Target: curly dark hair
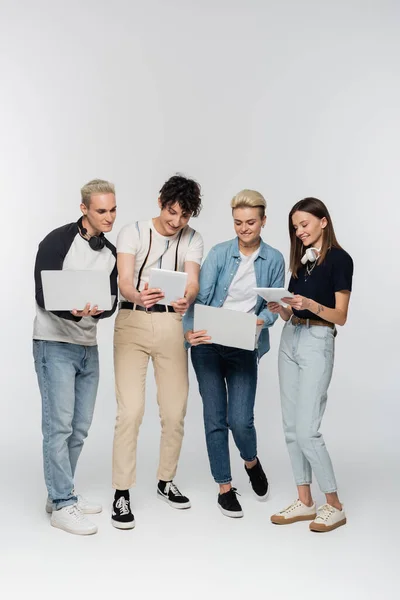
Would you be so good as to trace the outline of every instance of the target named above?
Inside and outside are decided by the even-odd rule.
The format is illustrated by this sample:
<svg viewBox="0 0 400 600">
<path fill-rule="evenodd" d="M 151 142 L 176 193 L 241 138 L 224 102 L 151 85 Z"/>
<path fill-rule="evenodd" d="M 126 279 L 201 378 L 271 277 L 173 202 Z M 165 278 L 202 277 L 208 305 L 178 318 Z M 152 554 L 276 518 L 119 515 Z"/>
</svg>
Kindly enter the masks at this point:
<svg viewBox="0 0 400 600">
<path fill-rule="evenodd" d="M 175 175 L 165 182 L 160 191 L 160 196 L 161 208 L 163 209 L 176 203 L 177 202 L 181 208 L 183 213 L 186 213 L 194 217 L 198 216 L 202 208 L 201 201 L 201 190 L 200 186 L 196 181 L 187 178 L 181 175 Z"/>
</svg>

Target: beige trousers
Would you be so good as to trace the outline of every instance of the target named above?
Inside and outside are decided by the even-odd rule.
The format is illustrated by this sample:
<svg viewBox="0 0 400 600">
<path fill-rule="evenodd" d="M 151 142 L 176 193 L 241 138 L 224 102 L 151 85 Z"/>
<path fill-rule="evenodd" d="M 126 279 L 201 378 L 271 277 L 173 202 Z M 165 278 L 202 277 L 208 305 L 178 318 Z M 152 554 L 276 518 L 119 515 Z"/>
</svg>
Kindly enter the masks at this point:
<svg viewBox="0 0 400 600">
<path fill-rule="evenodd" d="M 157 388 L 157 395 L 161 424 L 161 437 L 158 479 L 167 481 L 174 478 L 182 444 L 188 392 L 188 377 L 187 354 L 184 344 L 182 317 L 175 313 L 149 313 L 127 309 L 121 309 L 116 317 L 114 335 L 114 358 L 117 410 L 113 449 L 113 469 L 112 484 L 115 489 L 128 489 L 136 483 L 136 451 L 139 428 L 143 418 L 145 403 L 145 386 L 148 363 L 151 356 L 153 364 Z"/>
</svg>

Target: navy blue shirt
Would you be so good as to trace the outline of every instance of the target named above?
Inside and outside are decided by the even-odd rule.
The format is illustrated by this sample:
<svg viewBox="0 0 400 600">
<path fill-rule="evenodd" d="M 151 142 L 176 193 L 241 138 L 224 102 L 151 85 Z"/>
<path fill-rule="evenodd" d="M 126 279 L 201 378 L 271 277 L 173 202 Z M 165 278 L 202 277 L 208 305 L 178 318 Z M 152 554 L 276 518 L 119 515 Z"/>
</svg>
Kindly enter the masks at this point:
<svg viewBox="0 0 400 600">
<path fill-rule="evenodd" d="M 352 287 L 353 267 L 353 261 L 349 254 L 342 249 L 333 247 L 327 253 L 325 259 L 322 264 L 315 265 L 310 276 L 307 275 L 307 264 L 310 271 L 314 263 L 308 263 L 299 269 L 297 278 L 291 277 L 289 285 L 289 291 L 311 299 L 324 306 L 331 308 L 335 308 L 335 292 L 344 291 L 351 291 Z M 300 311 L 293 309 L 293 314 L 301 318 L 323 320 L 322 317 L 306 310 Z"/>
</svg>

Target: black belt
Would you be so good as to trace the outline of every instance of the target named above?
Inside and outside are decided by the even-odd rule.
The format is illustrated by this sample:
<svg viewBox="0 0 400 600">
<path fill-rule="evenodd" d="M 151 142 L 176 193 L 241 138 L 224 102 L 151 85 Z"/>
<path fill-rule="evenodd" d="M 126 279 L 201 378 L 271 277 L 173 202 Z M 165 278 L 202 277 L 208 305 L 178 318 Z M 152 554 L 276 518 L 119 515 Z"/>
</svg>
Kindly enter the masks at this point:
<svg viewBox="0 0 400 600">
<path fill-rule="evenodd" d="M 167 306 L 159 304 L 156 304 L 151 307 L 146 309 L 146 308 L 140 305 L 136 304 L 126 301 L 121 301 L 119 304 L 119 309 L 126 309 L 142 311 L 149 312 L 174 312 L 173 307 L 169 305 Z"/>
</svg>

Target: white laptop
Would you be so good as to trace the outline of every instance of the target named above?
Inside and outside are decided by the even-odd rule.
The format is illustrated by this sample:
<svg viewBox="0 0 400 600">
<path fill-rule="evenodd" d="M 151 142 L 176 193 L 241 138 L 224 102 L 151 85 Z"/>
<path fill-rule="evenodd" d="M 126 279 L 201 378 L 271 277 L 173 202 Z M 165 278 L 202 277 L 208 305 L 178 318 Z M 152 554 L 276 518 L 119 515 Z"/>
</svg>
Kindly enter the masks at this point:
<svg viewBox="0 0 400 600">
<path fill-rule="evenodd" d="M 256 346 L 256 342 L 259 332 L 256 327 L 257 317 L 255 314 L 197 304 L 194 307 L 194 331 L 207 330 L 207 335 L 211 336 L 211 343 L 254 351 Z"/>
<path fill-rule="evenodd" d="M 187 274 L 188 273 L 156 268 L 151 268 L 150 271 L 149 284 L 149 288 L 161 289 L 164 294 L 164 298 L 157 303 L 159 304 L 168 305 L 184 297 L 187 283 Z"/>
<path fill-rule="evenodd" d="M 45 309 L 51 311 L 62 311 L 83 310 L 87 303 L 90 303 L 91 307 L 98 306 L 98 310 L 111 310 L 113 301 L 110 290 L 110 282 L 109 273 L 104 270 L 69 270 L 45 270 L 41 271 L 41 275 L 44 299 Z"/>
</svg>

